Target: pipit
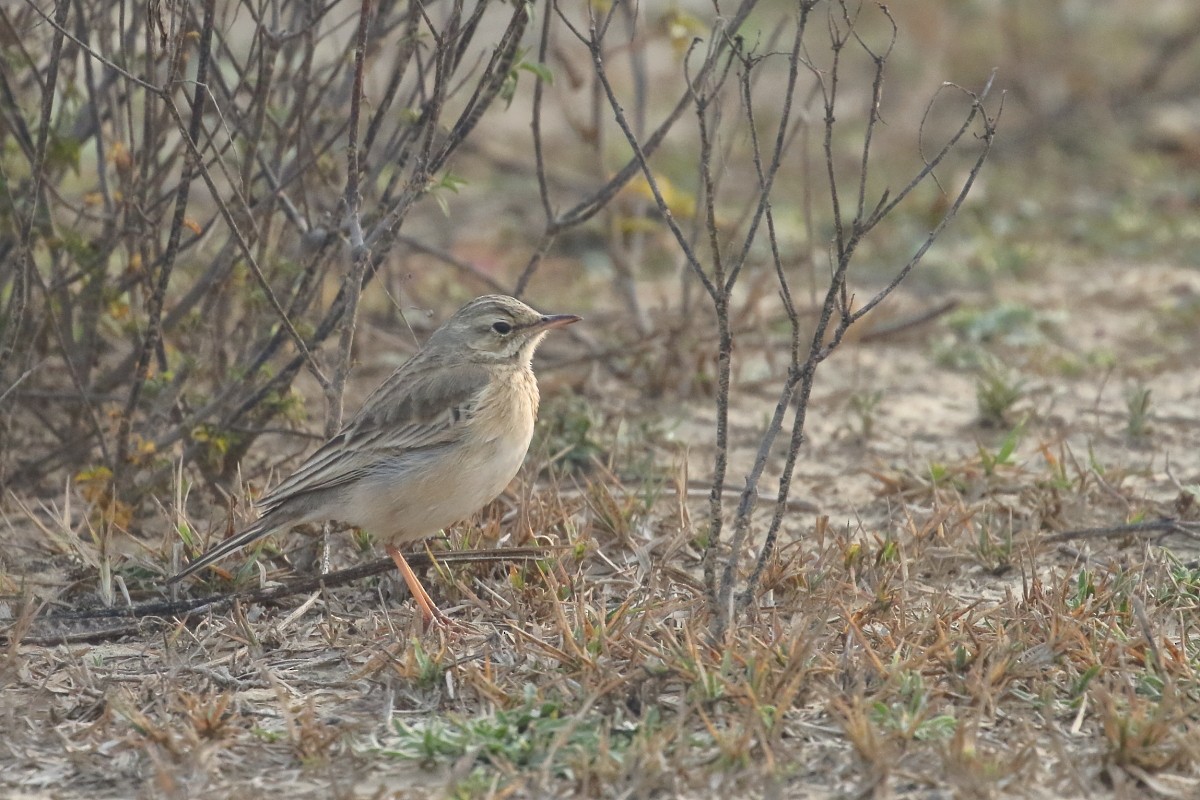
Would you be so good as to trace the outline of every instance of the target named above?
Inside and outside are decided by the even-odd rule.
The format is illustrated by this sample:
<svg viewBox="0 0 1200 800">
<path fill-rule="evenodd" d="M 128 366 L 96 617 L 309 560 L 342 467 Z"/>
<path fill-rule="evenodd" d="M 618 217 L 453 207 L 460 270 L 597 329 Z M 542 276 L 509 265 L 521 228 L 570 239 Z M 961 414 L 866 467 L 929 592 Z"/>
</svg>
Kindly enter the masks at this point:
<svg viewBox="0 0 1200 800">
<path fill-rule="evenodd" d="M 262 516 L 249 527 L 208 550 L 168 581 L 173 584 L 250 543 L 277 530 L 310 522 L 334 520 L 367 530 L 384 543 L 427 622 L 445 619 L 396 547 L 434 535 L 441 529 L 469 516 L 499 495 L 518 472 L 530 444 L 539 403 L 539 390 L 530 361 L 547 332 L 581 320 L 572 314 L 544 315 L 510 296 L 488 295 L 469 302 L 433 333 L 422 349 L 400 367 L 369 396 L 354 420 L 309 457 L 293 474 L 258 502 Z"/>
</svg>

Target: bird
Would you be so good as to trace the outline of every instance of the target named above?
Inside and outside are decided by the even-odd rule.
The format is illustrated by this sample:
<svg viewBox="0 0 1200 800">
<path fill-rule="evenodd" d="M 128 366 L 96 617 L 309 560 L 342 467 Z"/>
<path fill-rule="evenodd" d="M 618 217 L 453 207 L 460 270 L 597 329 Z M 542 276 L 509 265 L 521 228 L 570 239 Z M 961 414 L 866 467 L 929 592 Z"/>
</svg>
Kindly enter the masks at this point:
<svg viewBox="0 0 1200 800">
<path fill-rule="evenodd" d="M 381 541 L 405 581 L 426 622 L 447 623 L 397 547 L 436 535 L 440 530 L 473 514 L 500 494 L 520 470 L 532 438 L 540 397 L 531 359 L 548 332 L 581 321 L 575 314 L 542 314 L 516 298 L 489 294 L 468 302 L 431 335 L 423 347 L 370 394 L 353 420 L 312 454 L 291 475 L 257 502 L 261 516 L 244 530 L 211 547 L 167 581 L 172 585 L 247 545 L 278 530 L 311 522 L 336 520 L 367 531 Z"/>
</svg>

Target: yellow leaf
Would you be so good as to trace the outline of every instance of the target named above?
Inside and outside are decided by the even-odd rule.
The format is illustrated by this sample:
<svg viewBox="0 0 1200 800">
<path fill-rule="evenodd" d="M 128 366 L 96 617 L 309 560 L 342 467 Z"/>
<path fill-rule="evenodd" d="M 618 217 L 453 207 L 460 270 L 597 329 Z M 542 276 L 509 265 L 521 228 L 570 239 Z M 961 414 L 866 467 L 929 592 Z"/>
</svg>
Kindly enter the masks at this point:
<svg viewBox="0 0 1200 800">
<path fill-rule="evenodd" d="M 128 319 L 130 310 L 128 303 L 123 300 L 114 300 L 109 303 L 107 307 L 108 315 L 114 320 L 120 322 Z"/>
<path fill-rule="evenodd" d="M 640 217 L 631 215 L 620 215 L 615 218 L 616 225 L 619 231 L 624 234 L 645 233 L 653 233 L 661 228 L 661 221 L 644 217 Z"/>
<path fill-rule="evenodd" d="M 684 55 L 694 39 L 708 35 L 709 29 L 700 18 L 678 8 L 674 8 L 661 16 L 658 20 L 658 25 L 660 29 L 668 38 L 678 57 Z"/>
<path fill-rule="evenodd" d="M 101 466 L 84 469 L 76 473 L 74 480 L 84 498 L 90 503 L 96 505 L 102 505 L 108 500 L 110 493 L 110 488 L 113 475 L 109 468 Z"/>
<path fill-rule="evenodd" d="M 108 160 L 116 167 L 118 171 L 125 172 L 129 171 L 133 165 L 133 161 L 131 155 L 123 142 L 117 141 L 112 144 L 108 154 Z"/>
<path fill-rule="evenodd" d="M 114 527 L 123 530 L 127 529 L 133 517 L 133 508 L 128 504 L 117 500 L 113 500 L 102 508 L 103 519 L 110 523 Z"/>
<path fill-rule="evenodd" d="M 696 210 L 694 196 L 677 188 L 668 178 L 662 175 L 655 174 L 654 179 L 663 200 L 673 216 L 685 219 L 693 217 Z M 643 175 L 639 175 L 630 181 L 623 193 L 646 199 L 652 203 L 656 202 L 650 184 Z"/>
</svg>

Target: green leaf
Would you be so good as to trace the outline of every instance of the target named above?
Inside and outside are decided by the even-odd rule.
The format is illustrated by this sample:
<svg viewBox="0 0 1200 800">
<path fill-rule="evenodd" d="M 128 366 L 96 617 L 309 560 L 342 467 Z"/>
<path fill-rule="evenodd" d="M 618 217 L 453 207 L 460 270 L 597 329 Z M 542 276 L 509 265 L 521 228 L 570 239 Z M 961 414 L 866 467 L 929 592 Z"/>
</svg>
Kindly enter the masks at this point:
<svg viewBox="0 0 1200 800">
<path fill-rule="evenodd" d="M 82 145 L 78 139 L 71 137 L 61 136 L 56 132 L 52 132 L 49 137 L 47 145 L 47 163 L 52 166 L 69 166 L 77 176 L 80 171 L 80 160 Z"/>
<path fill-rule="evenodd" d="M 518 65 L 517 69 L 527 71 L 535 75 L 540 80 L 548 84 L 553 85 L 553 73 L 549 66 L 540 62 L 523 62 Z"/>
</svg>

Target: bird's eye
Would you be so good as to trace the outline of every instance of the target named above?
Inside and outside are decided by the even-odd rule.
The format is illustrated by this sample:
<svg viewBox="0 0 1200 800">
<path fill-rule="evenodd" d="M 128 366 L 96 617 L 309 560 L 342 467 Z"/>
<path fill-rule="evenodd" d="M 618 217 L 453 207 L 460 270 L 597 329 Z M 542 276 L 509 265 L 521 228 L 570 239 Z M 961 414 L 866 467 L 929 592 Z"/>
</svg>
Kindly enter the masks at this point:
<svg viewBox="0 0 1200 800">
<path fill-rule="evenodd" d="M 509 334 L 512 330 L 512 325 L 507 322 L 501 321 L 497 321 L 492 325 L 492 329 L 497 333 L 503 335 Z"/>
</svg>

